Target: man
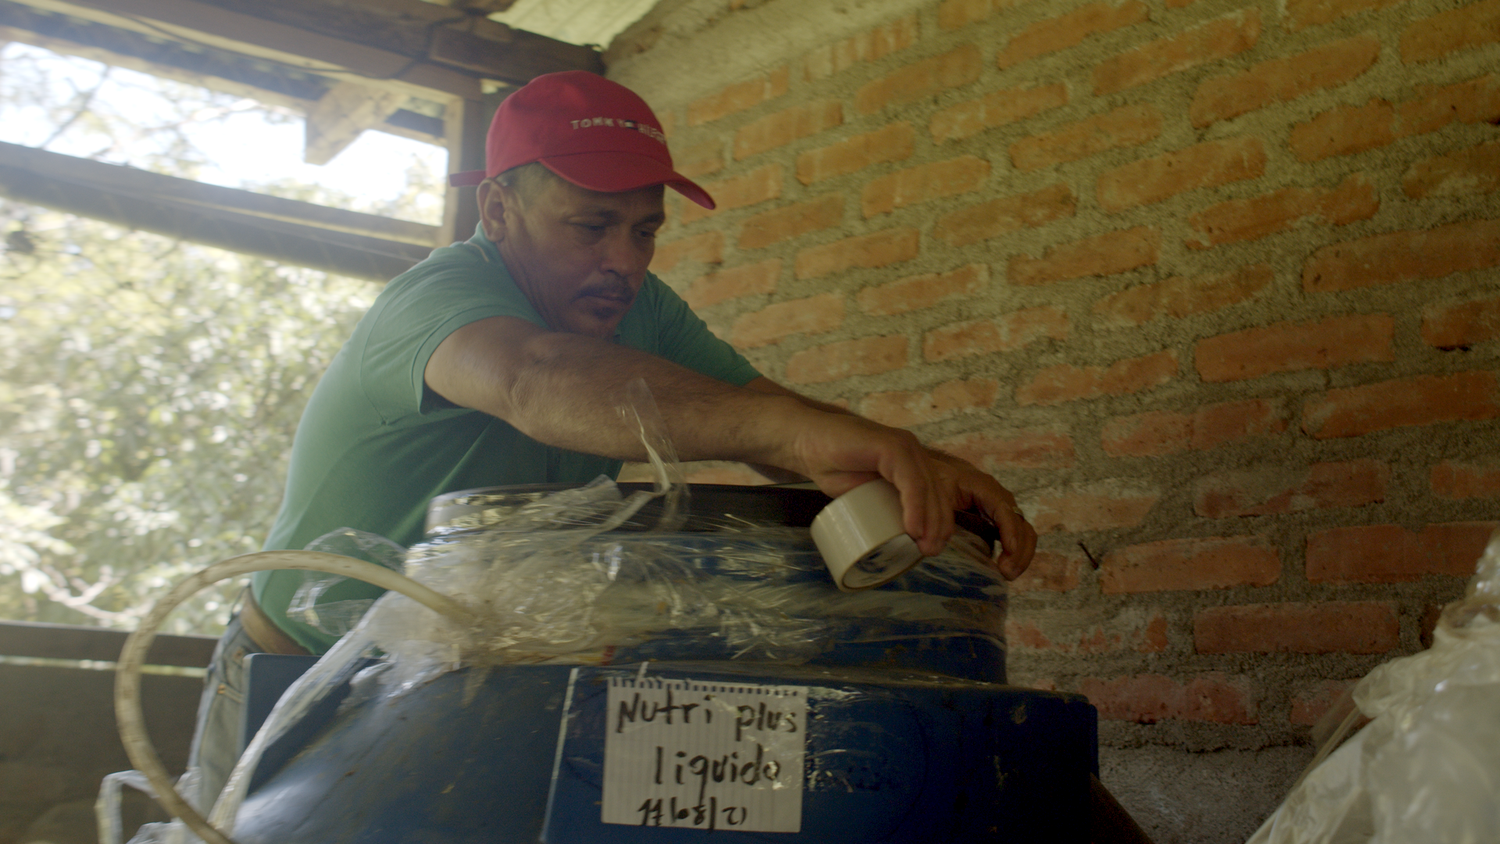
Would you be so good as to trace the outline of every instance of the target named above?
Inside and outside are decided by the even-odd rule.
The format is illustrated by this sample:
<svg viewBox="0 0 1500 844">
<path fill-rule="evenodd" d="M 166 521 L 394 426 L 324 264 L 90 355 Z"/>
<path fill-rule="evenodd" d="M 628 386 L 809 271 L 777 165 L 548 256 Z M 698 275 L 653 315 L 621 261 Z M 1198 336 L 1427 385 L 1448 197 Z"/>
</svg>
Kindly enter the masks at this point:
<svg viewBox="0 0 1500 844">
<path fill-rule="evenodd" d="M 407 546 L 420 540 L 428 500 L 454 490 L 519 483 L 586 482 L 645 456 L 637 435 L 617 416 L 624 386 L 642 378 L 650 390 L 680 458 L 739 460 L 781 475 L 806 477 L 832 497 L 878 477 L 889 479 L 900 492 L 906 529 L 926 555 L 940 552 L 953 530 L 953 511 L 978 506 L 996 521 L 1004 548 L 995 565 L 1012 578 L 1028 565 L 1037 539 L 1006 489 L 967 462 L 924 448 L 913 435 L 802 397 L 766 378 L 711 332 L 664 283 L 647 272 L 664 215 L 664 185 L 711 209 L 714 202 L 702 188 L 674 171 L 659 123 L 645 103 L 628 89 L 587 72 L 565 72 L 541 76 L 506 99 L 489 129 L 486 172 L 454 176 L 455 184 L 478 184 L 480 227 L 471 240 L 445 248 L 389 283 L 315 389 L 296 434 L 285 499 L 265 548 L 298 548 L 340 526 L 370 531 Z M 210 673 L 194 753 L 212 794 L 227 775 L 237 716 L 238 663 L 248 652 L 313 653 L 325 651 L 335 638 L 285 615 L 303 574 L 286 571 L 256 574 L 244 608 L 227 633 Z M 325 601 L 371 596 L 380 590 L 353 581 L 330 590 Z"/>
</svg>

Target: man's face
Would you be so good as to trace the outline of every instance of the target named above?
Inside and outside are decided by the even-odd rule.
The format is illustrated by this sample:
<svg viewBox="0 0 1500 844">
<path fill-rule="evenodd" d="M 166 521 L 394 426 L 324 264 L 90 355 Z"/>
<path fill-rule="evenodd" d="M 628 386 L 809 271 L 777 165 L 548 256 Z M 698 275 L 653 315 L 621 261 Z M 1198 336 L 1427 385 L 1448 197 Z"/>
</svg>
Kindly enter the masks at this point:
<svg viewBox="0 0 1500 844">
<path fill-rule="evenodd" d="M 559 178 L 543 178 L 524 191 L 487 181 L 480 188 L 480 206 L 486 234 L 495 244 L 516 283 L 553 330 L 610 339 L 640 289 L 655 249 L 655 233 L 664 221 L 662 187 L 656 186 L 620 193 L 600 193 L 581 188 Z"/>
</svg>

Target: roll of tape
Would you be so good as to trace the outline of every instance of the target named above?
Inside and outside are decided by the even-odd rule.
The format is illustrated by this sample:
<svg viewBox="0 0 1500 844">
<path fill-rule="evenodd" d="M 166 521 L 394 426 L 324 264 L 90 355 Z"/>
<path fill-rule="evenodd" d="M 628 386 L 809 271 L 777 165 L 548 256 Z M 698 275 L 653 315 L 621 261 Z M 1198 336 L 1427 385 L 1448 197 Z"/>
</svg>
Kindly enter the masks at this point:
<svg viewBox="0 0 1500 844">
<path fill-rule="evenodd" d="M 895 578 L 919 562 L 922 555 L 914 540 L 904 532 L 901 505 L 896 487 L 882 479 L 866 483 L 837 497 L 815 517 L 811 526 L 811 534 L 838 588 L 843 591 L 856 591 L 881 585 Z"/>
</svg>

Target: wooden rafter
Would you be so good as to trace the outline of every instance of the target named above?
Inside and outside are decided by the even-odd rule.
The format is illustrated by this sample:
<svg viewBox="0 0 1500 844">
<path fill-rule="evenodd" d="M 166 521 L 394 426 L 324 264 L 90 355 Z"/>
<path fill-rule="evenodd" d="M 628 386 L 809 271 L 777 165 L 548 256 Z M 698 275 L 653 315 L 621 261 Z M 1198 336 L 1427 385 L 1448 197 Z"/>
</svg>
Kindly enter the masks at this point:
<svg viewBox="0 0 1500 844">
<path fill-rule="evenodd" d="M 495 24 L 483 15 L 509 5 L 507 0 L 89 0 L 0 0 L 0 39 L 17 40 L 201 84 L 297 109 L 308 115 L 308 160 L 327 161 L 365 128 L 374 128 L 447 146 L 455 170 L 482 166 L 484 131 L 498 92 L 547 72 L 569 69 L 604 70 L 598 51 Z M 39 151 L 8 145 L 0 146 L 0 192 L 15 199 L 287 262 L 368 278 L 389 278 L 422 257 L 434 242 L 467 237 L 474 224 L 473 189 L 450 189 L 443 226 L 410 228 L 409 224 L 361 215 L 339 217 L 343 212 L 236 191 L 86 161 L 70 166 Z"/>
<path fill-rule="evenodd" d="M 398 90 L 412 95 L 480 98 L 483 79 L 518 85 L 543 72 L 566 69 L 602 70 L 601 60 L 594 50 L 511 29 L 485 19 L 419 0 L 364 0 L 357 2 L 333 0 L 45 0 L 19 0 L 23 4 L 145 35 L 231 51 L 315 74 Z"/>
<path fill-rule="evenodd" d="M 0 193 L 13 199 L 243 253 L 361 278 L 387 280 L 428 255 L 439 235 L 436 227 L 227 188 L 0 142 Z"/>
</svg>

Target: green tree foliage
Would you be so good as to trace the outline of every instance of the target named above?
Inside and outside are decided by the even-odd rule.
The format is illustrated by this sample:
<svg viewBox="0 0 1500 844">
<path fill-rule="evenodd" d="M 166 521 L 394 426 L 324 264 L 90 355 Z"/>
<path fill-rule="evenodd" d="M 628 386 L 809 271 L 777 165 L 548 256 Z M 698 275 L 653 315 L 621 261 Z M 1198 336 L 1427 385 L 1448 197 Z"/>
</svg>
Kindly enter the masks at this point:
<svg viewBox="0 0 1500 844">
<path fill-rule="evenodd" d="M 187 574 L 212 562 L 258 549 L 280 503 L 292 433 L 313 386 L 374 296 L 377 285 L 284 266 L 0 200 L 5 249 L 0 256 L 0 618 L 130 627 L 155 597 Z M 97 96 L 76 90 L 48 108 L 56 125 L 76 132 L 97 125 L 101 149 L 112 149 L 126 133 L 117 116 L 101 115 Z M 172 627 L 179 632 L 217 633 L 239 585 L 225 584 L 175 613 Z M 167 154 L 152 159 L 152 169 L 192 171 L 195 157 L 183 144 L 192 132 L 180 124 L 171 126 Z M 195 106 L 177 85 L 175 95 L 186 110 L 218 96 L 198 90 Z M 283 193 L 317 194 L 306 187 L 282 185 Z"/>
<path fill-rule="evenodd" d="M 51 621 L 129 623 L 152 595 L 196 569 L 226 557 L 257 550 L 281 497 L 286 454 L 305 399 L 374 292 L 370 284 L 275 265 L 7 204 L 0 214 L 28 216 L 31 252 L 7 251 L 0 328 L 0 506 L 19 533 L 0 538 L 0 574 L 11 581 L 0 595 L 0 612 L 9 617 Z M 227 585 L 192 609 L 178 613 L 181 629 L 207 630 L 233 589 Z"/>
</svg>

